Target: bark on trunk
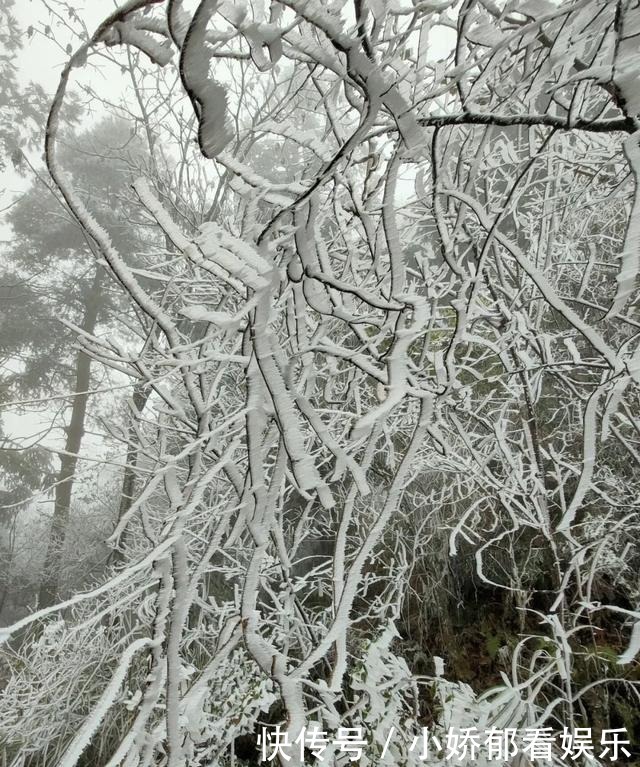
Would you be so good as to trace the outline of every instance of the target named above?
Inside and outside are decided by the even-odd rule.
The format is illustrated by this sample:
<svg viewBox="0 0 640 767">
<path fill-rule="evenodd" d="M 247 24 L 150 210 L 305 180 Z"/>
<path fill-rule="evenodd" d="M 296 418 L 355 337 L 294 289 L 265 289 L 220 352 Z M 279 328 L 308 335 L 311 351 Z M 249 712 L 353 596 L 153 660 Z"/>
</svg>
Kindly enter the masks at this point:
<svg viewBox="0 0 640 767">
<path fill-rule="evenodd" d="M 145 390 L 143 383 L 135 385 L 132 400 L 133 407 L 131 416 L 132 420 L 129 428 L 126 464 L 123 479 L 117 521 L 118 523 L 129 509 L 133 501 L 135 486 L 137 458 L 139 443 L 138 434 L 135 423 L 145 406 L 149 395 L 149 389 Z M 118 563 L 122 561 L 122 553 L 121 549 L 115 549 L 110 558 L 113 563 Z"/>
<path fill-rule="evenodd" d="M 58 601 L 59 578 L 60 572 L 59 560 L 66 538 L 77 458 L 84 433 L 88 397 L 87 392 L 90 386 L 91 358 L 79 351 L 76 359 L 75 382 L 70 421 L 66 431 L 65 451 L 60 455 L 61 465 L 56 484 L 53 517 L 39 592 L 38 608 L 50 607 Z M 96 326 L 99 307 L 101 272 L 99 266 L 95 274 L 91 291 L 86 299 L 82 329 L 88 333 L 93 333 Z"/>
</svg>

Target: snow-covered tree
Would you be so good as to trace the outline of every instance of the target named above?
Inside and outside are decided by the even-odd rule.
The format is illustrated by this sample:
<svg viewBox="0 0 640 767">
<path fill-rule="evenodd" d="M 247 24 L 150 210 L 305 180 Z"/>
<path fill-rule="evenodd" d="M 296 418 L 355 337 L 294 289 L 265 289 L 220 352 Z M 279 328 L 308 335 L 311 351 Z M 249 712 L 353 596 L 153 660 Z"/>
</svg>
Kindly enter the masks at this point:
<svg viewBox="0 0 640 767">
<path fill-rule="evenodd" d="M 262 724 L 280 725 L 282 765 L 315 759 L 298 744 L 304 728 L 364 727 L 369 736 L 359 764 L 422 764 L 411 743 L 428 721 L 437 733 L 448 727 L 594 728 L 638 725 L 625 700 L 638 701 L 636 656 L 640 648 L 637 570 L 640 347 L 638 343 L 638 175 L 637 3 L 567 0 L 319 3 L 314 0 L 272 2 L 129 0 L 72 52 L 51 107 L 45 147 L 48 170 L 72 214 L 143 329 L 133 343 L 84 333 L 82 343 L 95 360 L 127 377 L 146 396 L 134 410 L 135 482 L 109 542 L 119 554 L 113 570 L 93 587 L 3 630 L 8 646 L 7 708 L 2 728 L 10 764 L 203 765 L 257 762 L 256 737 Z M 71 78 L 106 49 L 125 70 L 136 61 L 138 106 L 156 117 L 148 140 L 180 169 L 172 184 L 149 166 L 132 185 L 150 236 L 144 269 L 121 250 L 96 207 L 74 185 L 59 150 L 59 120 Z M 496 684 L 491 690 L 464 685 L 458 660 L 428 623 L 460 616 L 450 596 L 472 612 L 465 630 L 482 629 Z M 329 742 L 320 763 L 346 765 L 350 755 Z M 562 748 L 554 749 L 550 763 L 562 764 Z"/>
</svg>

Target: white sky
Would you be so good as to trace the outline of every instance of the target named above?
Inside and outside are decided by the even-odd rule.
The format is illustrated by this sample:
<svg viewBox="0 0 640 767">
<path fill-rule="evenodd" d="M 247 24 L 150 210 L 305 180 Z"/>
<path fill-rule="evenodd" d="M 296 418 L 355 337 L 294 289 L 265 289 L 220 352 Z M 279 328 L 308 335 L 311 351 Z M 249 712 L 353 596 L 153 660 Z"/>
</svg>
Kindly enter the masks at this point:
<svg viewBox="0 0 640 767">
<path fill-rule="evenodd" d="M 12 10 L 23 32 L 23 47 L 16 58 L 19 82 L 26 84 L 30 81 L 40 84 L 48 95 L 52 96 L 58 84 L 61 71 L 68 56 L 65 50 L 66 45 L 72 42 L 72 35 L 59 23 L 52 20 L 43 0 L 16 0 Z M 0 211 L 4 209 L 17 194 L 26 189 L 32 180 L 32 175 L 21 176 L 16 173 L 9 162 L 6 169 L 0 173 Z M 88 0 L 88 2 L 73 2 L 73 7 L 91 31 L 99 24 L 110 4 L 104 0 Z M 0 240 L 6 239 L 10 231 L 6 225 L 0 212 Z M 38 150 L 27 153 L 31 162 L 35 165 L 41 164 Z M 56 37 L 56 42 L 42 34 L 46 25 L 51 25 L 52 34 Z M 29 39 L 26 34 L 29 27 L 33 27 L 34 32 Z"/>
</svg>

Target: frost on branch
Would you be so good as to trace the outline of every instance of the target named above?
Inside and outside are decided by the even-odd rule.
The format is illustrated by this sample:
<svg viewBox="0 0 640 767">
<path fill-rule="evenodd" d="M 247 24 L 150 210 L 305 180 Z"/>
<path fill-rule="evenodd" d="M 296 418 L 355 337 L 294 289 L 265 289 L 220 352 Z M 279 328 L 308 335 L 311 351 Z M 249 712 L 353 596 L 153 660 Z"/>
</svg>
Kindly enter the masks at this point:
<svg viewBox="0 0 640 767">
<path fill-rule="evenodd" d="M 184 88 L 188 95 L 198 119 L 198 141 L 202 154 L 209 159 L 215 158 L 232 139 L 232 132 L 227 121 L 227 92 L 225 87 L 214 79 L 212 73 L 212 56 L 209 52 L 206 32 L 209 23 L 217 9 L 218 0 L 201 0 L 190 24 L 183 43 L 180 58 L 180 72 Z"/>
</svg>

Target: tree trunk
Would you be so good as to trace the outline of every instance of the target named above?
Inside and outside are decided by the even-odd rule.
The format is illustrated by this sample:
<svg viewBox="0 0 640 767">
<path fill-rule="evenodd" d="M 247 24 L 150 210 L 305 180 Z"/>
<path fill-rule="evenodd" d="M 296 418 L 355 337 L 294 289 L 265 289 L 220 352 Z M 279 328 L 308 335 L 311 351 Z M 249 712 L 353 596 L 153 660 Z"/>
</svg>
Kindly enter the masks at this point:
<svg viewBox="0 0 640 767">
<path fill-rule="evenodd" d="M 145 406 L 150 392 L 144 388 L 144 384 L 135 384 L 132 400 L 133 405 L 129 430 L 126 463 L 123 479 L 117 521 L 118 523 L 131 507 L 135 488 L 136 468 L 139 439 L 135 423 Z M 115 563 L 122 562 L 122 553 L 121 549 L 115 549 L 109 560 Z"/>
<path fill-rule="evenodd" d="M 59 560 L 66 537 L 77 458 L 84 432 L 90 375 L 91 357 L 78 350 L 76 362 L 75 387 L 73 396 L 70 423 L 66 430 L 66 437 L 64 452 L 60 454 L 61 465 L 56 485 L 53 517 L 39 592 L 38 605 L 40 609 L 54 605 L 58 599 L 60 567 Z M 86 299 L 82 329 L 88 333 L 94 333 L 99 307 L 101 271 L 97 266 L 91 291 Z"/>
</svg>

